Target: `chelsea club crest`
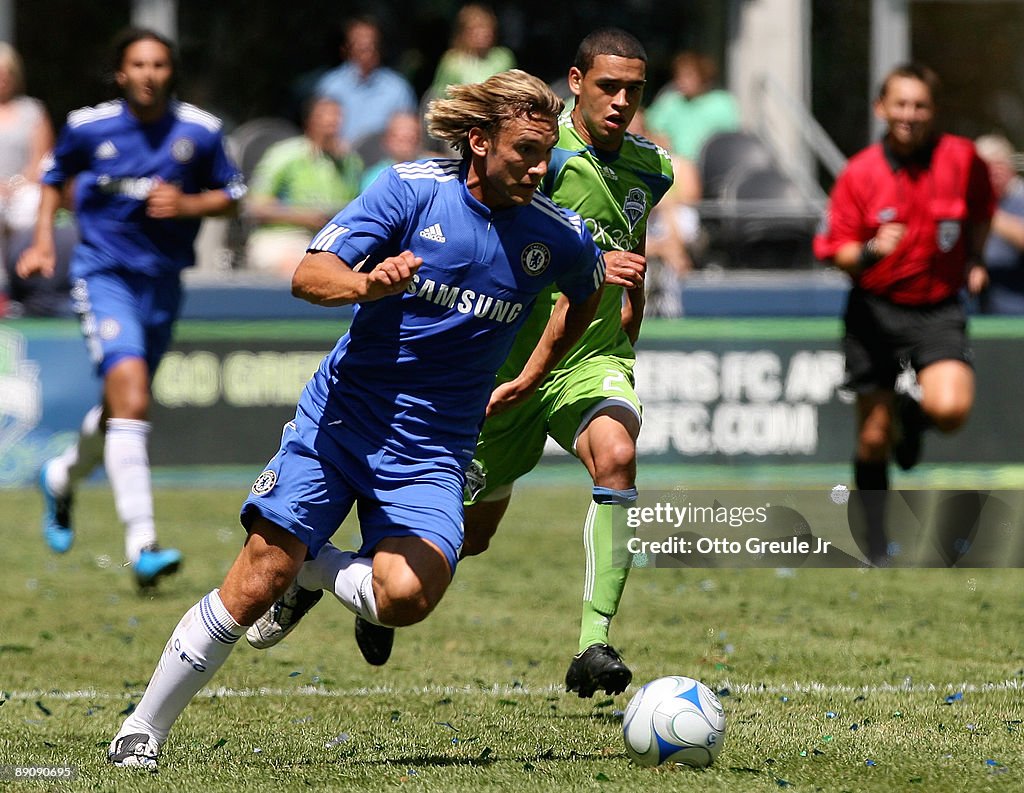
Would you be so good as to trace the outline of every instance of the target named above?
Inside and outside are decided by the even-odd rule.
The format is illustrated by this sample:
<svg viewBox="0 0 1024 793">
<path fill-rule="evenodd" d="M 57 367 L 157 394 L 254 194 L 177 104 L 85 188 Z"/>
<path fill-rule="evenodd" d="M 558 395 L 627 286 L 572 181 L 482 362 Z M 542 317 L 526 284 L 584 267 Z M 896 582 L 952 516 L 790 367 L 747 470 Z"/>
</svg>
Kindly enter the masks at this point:
<svg viewBox="0 0 1024 793">
<path fill-rule="evenodd" d="M 277 475 L 275 471 L 267 469 L 258 476 L 251 489 L 252 493 L 257 496 L 261 496 L 270 492 L 276 484 L 277 480 Z"/>
<path fill-rule="evenodd" d="M 527 246 L 523 251 L 521 257 L 521 263 L 525 272 L 531 276 L 537 276 L 543 273 L 549 265 L 551 260 L 551 254 L 549 249 L 545 244 L 538 242 L 534 242 Z"/>
<path fill-rule="evenodd" d="M 186 137 L 175 139 L 171 146 L 171 155 L 178 163 L 187 163 L 193 158 L 195 151 L 195 142 Z"/>
</svg>

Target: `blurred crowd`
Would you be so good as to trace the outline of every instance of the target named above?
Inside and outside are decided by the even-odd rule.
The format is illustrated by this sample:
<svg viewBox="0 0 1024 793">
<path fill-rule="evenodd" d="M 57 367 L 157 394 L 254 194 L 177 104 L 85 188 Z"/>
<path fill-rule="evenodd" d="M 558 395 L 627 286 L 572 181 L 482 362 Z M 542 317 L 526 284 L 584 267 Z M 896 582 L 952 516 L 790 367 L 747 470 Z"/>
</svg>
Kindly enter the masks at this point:
<svg viewBox="0 0 1024 793">
<path fill-rule="evenodd" d="M 353 17 L 345 23 L 339 65 L 306 77 L 299 118 L 271 117 L 252 119 L 229 131 L 228 140 L 250 188 L 240 217 L 231 223 L 219 261 L 225 269 L 289 278 L 311 236 L 390 165 L 407 160 L 452 154 L 426 134 L 423 117 L 427 104 L 452 84 L 478 81 L 517 65 L 514 52 L 502 45 L 498 19 L 488 6 L 469 2 L 454 17 L 449 47 L 441 56 L 429 88 L 419 97 L 406 77 L 383 62 L 385 30 L 370 16 Z M 720 86 L 717 62 L 706 54 L 686 50 L 673 57 L 670 81 L 647 88 L 651 100 L 630 129 L 664 147 L 672 157 L 676 181 L 672 190 L 651 214 L 647 235 L 649 314 L 679 317 L 686 277 L 695 270 L 718 267 L 713 244 L 730 230 L 704 211 L 731 187 L 719 182 L 732 162 L 733 191 L 753 184 L 753 198 L 783 198 L 788 185 L 768 156 L 740 167 L 740 162 L 759 146 L 754 135 L 744 131 L 737 99 Z M 30 242 L 38 200 L 40 164 L 54 142 L 54 127 L 42 101 L 25 95 L 22 61 L 13 47 L 0 42 L 0 252 L 4 265 L 0 278 L 0 316 L 69 316 L 67 264 L 77 236 L 70 205 L 59 214 L 57 227 L 58 267 L 55 278 L 18 278 L 13 265 Z M 1004 137 L 986 136 L 977 142 L 1001 198 L 988 249 L 994 282 L 978 309 L 989 313 L 1024 313 L 1024 186 L 1014 167 L 1015 151 Z M 783 223 L 763 220 L 745 248 L 736 233 L 727 255 L 760 269 L 809 265 L 813 221 L 807 217 L 787 240 Z M 712 161 L 710 140 L 719 144 L 714 157 L 726 159 L 726 170 Z M 753 177 L 737 188 L 736 172 L 745 169 Z M 755 190 L 769 183 L 777 185 L 762 195 Z M 773 244 L 777 255 L 763 256 Z"/>
</svg>

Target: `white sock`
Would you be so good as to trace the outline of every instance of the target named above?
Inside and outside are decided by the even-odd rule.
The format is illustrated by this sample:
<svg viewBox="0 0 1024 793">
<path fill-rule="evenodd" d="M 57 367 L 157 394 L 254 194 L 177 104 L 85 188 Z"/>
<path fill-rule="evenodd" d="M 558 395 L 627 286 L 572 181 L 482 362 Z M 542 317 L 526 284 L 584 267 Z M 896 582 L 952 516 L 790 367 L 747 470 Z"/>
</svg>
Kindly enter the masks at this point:
<svg viewBox="0 0 1024 793">
<path fill-rule="evenodd" d="M 305 562 L 300 569 L 297 578 L 299 585 L 305 589 L 314 590 L 322 589 L 332 593 L 344 606 L 357 615 L 375 624 L 382 624 L 378 617 L 372 582 L 372 558 L 359 557 L 353 552 L 343 552 L 328 542 L 321 550 L 316 558 Z"/>
<path fill-rule="evenodd" d="M 47 466 L 47 487 L 56 495 L 63 495 L 72 490 L 102 462 L 104 454 L 104 434 L 100 421 L 102 410 L 101 405 L 96 405 L 88 411 L 83 419 L 76 443 L 71 445 L 61 454 L 51 460 Z"/>
<path fill-rule="evenodd" d="M 227 658 L 236 643 L 246 630 L 231 617 L 220 599 L 219 590 L 215 589 L 189 610 L 174 629 L 142 698 L 132 714 L 127 717 L 117 734 L 147 733 L 160 744 L 164 743 L 173 724 L 198 691 L 206 685 Z"/>
<path fill-rule="evenodd" d="M 112 487 L 117 514 L 125 527 L 125 552 L 130 563 L 134 564 L 138 559 L 142 549 L 156 542 L 150 470 L 148 461 L 147 442 L 151 425 L 147 420 L 108 418 L 105 449 L 105 467 Z"/>
</svg>

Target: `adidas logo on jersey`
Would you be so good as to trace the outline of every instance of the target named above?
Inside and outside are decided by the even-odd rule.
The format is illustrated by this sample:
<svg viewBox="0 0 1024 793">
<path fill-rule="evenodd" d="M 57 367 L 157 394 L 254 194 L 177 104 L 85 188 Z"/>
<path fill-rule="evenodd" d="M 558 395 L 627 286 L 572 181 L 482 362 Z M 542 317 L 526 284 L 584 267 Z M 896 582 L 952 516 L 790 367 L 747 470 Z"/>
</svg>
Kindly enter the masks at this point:
<svg viewBox="0 0 1024 793">
<path fill-rule="evenodd" d="M 420 236 L 425 239 L 441 243 L 445 243 L 446 239 L 439 223 L 436 223 L 418 232 Z"/>
<path fill-rule="evenodd" d="M 95 152 L 96 159 L 110 159 L 114 158 L 118 155 L 118 151 L 113 142 L 109 140 L 106 140 L 98 146 Z"/>
</svg>

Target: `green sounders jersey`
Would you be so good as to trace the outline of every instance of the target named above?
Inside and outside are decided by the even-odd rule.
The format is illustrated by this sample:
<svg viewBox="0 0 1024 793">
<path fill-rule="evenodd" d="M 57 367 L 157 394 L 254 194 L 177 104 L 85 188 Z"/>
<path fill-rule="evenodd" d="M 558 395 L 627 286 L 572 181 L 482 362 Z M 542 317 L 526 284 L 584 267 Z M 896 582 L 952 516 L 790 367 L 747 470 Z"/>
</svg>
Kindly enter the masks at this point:
<svg viewBox="0 0 1024 793">
<path fill-rule="evenodd" d="M 643 137 L 628 132 L 619 151 L 614 153 L 601 152 L 587 145 L 580 137 L 567 110 L 559 120 L 559 137 L 542 188 L 556 203 L 581 215 L 598 246 L 603 250 L 634 251 L 643 247 L 649 213 L 672 185 L 673 175 L 670 158 L 665 150 Z M 621 325 L 623 287 L 607 285 L 594 320 L 581 339 L 563 359 L 557 369 L 568 369 L 591 355 L 602 354 L 633 358 L 633 349 Z M 499 381 L 508 381 L 520 372 L 538 342 L 560 293 L 550 290 L 539 295 L 532 312 L 518 334 L 514 345 L 498 376 Z"/>
</svg>

